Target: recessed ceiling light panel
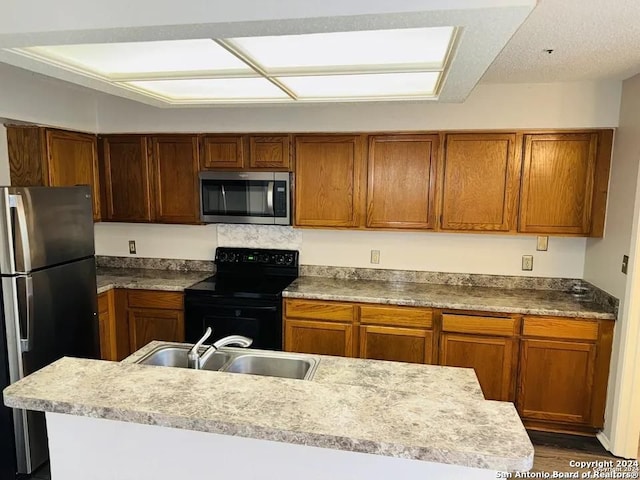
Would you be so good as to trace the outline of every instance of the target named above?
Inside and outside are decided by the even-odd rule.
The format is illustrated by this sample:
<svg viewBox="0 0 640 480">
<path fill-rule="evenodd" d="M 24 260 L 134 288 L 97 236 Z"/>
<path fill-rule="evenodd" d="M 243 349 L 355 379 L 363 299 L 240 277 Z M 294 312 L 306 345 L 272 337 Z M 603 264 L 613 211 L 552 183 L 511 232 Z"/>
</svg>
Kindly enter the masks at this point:
<svg viewBox="0 0 640 480">
<path fill-rule="evenodd" d="M 261 100 L 271 101 L 276 100 L 286 100 L 290 98 L 286 93 L 264 78 L 226 78 L 224 79 L 189 79 L 127 82 L 126 85 L 145 91 L 157 96 L 163 97 L 171 101 L 202 101 L 206 102 L 225 101 L 238 101 Z"/>
<path fill-rule="evenodd" d="M 365 31 L 240 38 L 230 39 L 230 43 L 260 64 L 267 72 L 296 69 L 300 70 L 339 67 L 390 67 L 420 67 L 434 69 L 441 69 L 445 63 L 455 30 L 453 27 L 434 27 L 391 30 Z"/>
<path fill-rule="evenodd" d="M 277 80 L 294 92 L 299 99 L 336 99 L 385 98 L 422 97 L 434 97 L 440 73 L 438 72 L 422 72 L 415 73 L 375 74 L 349 75 L 306 76 L 290 77 L 279 77 Z"/>
<path fill-rule="evenodd" d="M 187 72 L 252 72 L 251 68 L 245 63 L 210 39 L 167 41 L 104 44 L 89 44 L 35 47 L 23 49 L 25 51 L 43 58 L 109 78 L 131 76 L 142 74 L 161 74 Z"/>
</svg>

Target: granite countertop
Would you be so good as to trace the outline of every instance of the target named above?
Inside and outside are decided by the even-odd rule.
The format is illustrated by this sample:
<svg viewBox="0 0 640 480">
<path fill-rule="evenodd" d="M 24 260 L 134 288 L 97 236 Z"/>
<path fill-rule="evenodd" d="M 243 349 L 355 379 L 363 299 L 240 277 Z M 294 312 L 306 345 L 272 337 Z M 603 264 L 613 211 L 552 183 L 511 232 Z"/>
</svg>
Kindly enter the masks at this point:
<svg viewBox="0 0 640 480">
<path fill-rule="evenodd" d="M 141 289 L 171 291 L 182 291 L 186 288 L 212 275 L 212 271 L 182 271 L 150 269 L 141 268 L 137 269 L 129 268 L 108 268 L 100 267 L 97 271 L 97 293 L 100 294 L 114 288 Z"/>
<path fill-rule="evenodd" d="M 565 292 L 549 290 L 513 289 L 471 286 L 463 286 L 402 282 L 363 280 L 349 280 L 307 276 L 296 279 L 283 293 L 283 297 L 290 298 L 311 299 L 430 307 L 451 309 L 523 314 L 559 316 L 605 319 L 615 319 L 615 314 L 610 309 L 591 301 L 582 301 Z"/>
<path fill-rule="evenodd" d="M 138 365 L 126 361 L 119 363 L 82 359 L 64 358 L 8 387 L 4 391 L 5 405 L 12 407 L 155 425 L 349 451 L 503 471 L 530 470 L 533 460 L 533 447 L 513 405 L 509 403 L 483 400 L 478 394 L 477 383 L 471 370 L 442 367 L 366 361 L 322 357 L 316 375 L 312 381 Z"/>
</svg>

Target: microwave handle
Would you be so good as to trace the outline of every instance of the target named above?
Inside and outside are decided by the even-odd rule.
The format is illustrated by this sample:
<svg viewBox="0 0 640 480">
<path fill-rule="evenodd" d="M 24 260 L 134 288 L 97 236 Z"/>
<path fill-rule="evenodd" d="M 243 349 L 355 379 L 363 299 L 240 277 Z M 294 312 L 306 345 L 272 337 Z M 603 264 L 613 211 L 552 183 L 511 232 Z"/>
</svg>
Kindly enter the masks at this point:
<svg viewBox="0 0 640 480">
<path fill-rule="evenodd" d="M 226 192 L 224 184 L 221 184 L 221 190 L 223 202 L 224 213 L 227 214 L 228 212 L 227 205 Z"/>
<path fill-rule="evenodd" d="M 268 181 L 267 196 L 267 213 L 271 215 L 274 215 L 274 191 L 275 183 L 274 181 L 270 181 L 269 183 Z"/>
</svg>

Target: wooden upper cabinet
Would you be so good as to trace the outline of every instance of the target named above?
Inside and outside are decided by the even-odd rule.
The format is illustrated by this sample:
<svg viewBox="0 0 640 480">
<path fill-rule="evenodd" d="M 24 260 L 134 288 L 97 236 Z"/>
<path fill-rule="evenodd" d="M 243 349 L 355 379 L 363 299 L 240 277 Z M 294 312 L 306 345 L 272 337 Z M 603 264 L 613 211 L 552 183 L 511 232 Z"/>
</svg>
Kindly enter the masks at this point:
<svg viewBox="0 0 640 480">
<path fill-rule="evenodd" d="M 244 166 L 244 146 L 243 137 L 240 135 L 231 136 L 207 135 L 202 138 L 202 155 L 200 168 L 205 170 L 208 169 L 242 169 Z"/>
<path fill-rule="evenodd" d="M 524 156 L 519 231 L 529 233 L 550 233 L 588 235 L 591 229 L 591 214 L 597 154 L 598 133 L 568 133 L 552 135 L 525 135 L 524 144 Z"/>
<path fill-rule="evenodd" d="M 93 213 L 94 220 L 100 220 L 100 198 L 99 175 L 97 152 L 97 139 L 95 135 L 37 127 L 21 126 L 8 126 L 7 133 L 11 180 L 13 186 L 64 186 L 89 185 L 92 191 Z"/>
<path fill-rule="evenodd" d="M 361 221 L 364 161 L 362 137 L 357 135 L 338 135 L 334 136 L 295 136 L 295 225 L 300 226 L 335 227 L 358 227 Z"/>
<path fill-rule="evenodd" d="M 477 134 L 452 134 L 446 136 L 444 157 L 442 169 L 441 200 L 441 230 L 511 231 L 516 229 L 517 204 L 520 176 L 520 156 L 516 154 L 516 134 L 491 134 L 479 133 Z"/>
<path fill-rule="evenodd" d="M 160 222 L 169 223 L 181 223 L 186 224 L 199 222 L 198 162 L 198 140 L 196 136 L 157 136 L 151 138 L 152 146 L 153 169 L 155 181 L 155 219 Z"/>
<path fill-rule="evenodd" d="M 374 135 L 369 138 L 367 209 L 366 226 L 376 228 L 434 228 L 435 171 L 438 145 L 438 135 Z"/>
<path fill-rule="evenodd" d="M 249 168 L 254 169 L 285 170 L 289 170 L 290 166 L 290 138 L 287 134 L 277 136 L 249 136 Z"/>
<path fill-rule="evenodd" d="M 149 222 L 154 220 L 154 211 L 152 207 L 152 195 L 150 177 L 150 163 L 146 136 L 136 135 L 109 135 L 102 139 L 106 203 L 106 220 L 128 222 Z"/>
</svg>

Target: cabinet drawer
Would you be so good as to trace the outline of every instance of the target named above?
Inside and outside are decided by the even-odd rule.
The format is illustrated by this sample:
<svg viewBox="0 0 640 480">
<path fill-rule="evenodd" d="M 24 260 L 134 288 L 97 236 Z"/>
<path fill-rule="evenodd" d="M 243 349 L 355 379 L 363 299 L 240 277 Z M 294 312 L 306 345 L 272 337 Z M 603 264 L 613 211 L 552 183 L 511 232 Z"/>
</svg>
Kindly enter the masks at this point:
<svg viewBox="0 0 640 480">
<path fill-rule="evenodd" d="M 128 305 L 131 308 L 145 308 L 162 309 L 183 310 L 183 293 L 179 292 L 171 292 L 144 290 L 127 291 Z"/>
<path fill-rule="evenodd" d="M 329 302 L 306 300 L 285 300 L 285 316 L 290 317 L 338 321 L 345 321 L 349 322 L 353 321 L 355 306 L 350 304 L 334 302 Z"/>
<path fill-rule="evenodd" d="M 399 326 L 413 327 L 432 328 L 433 324 L 433 314 L 431 309 L 416 307 L 378 306 L 362 306 L 360 309 L 360 319 L 362 324 L 373 324 Z"/>
<path fill-rule="evenodd" d="M 481 316 L 465 315 L 443 314 L 442 319 L 442 330 L 447 332 L 470 333 L 474 333 L 486 335 L 507 336 L 512 336 L 517 334 L 516 329 L 516 320 L 512 318 L 485 317 Z"/>
<path fill-rule="evenodd" d="M 558 338 L 584 340 L 597 340 L 598 336 L 598 322 L 596 321 L 567 319 L 551 317 L 524 317 L 523 335 L 531 337 Z"/>
</svg>

